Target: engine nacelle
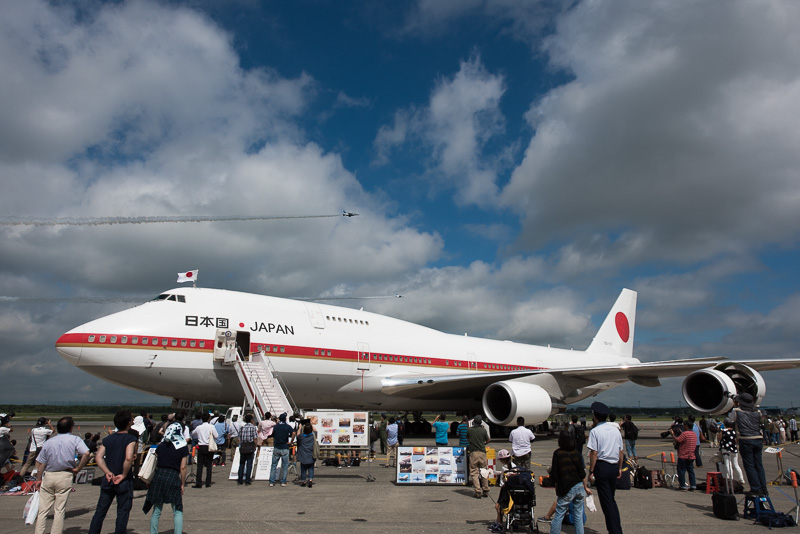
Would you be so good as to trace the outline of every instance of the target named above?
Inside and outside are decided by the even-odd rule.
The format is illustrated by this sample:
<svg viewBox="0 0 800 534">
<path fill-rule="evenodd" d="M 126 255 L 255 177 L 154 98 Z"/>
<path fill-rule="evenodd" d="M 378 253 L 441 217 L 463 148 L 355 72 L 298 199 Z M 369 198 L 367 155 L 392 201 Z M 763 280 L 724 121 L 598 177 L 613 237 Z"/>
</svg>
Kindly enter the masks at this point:
<svg viewBox="0 0 800 534">
<path fill-rule="evenodd" d="M 734 363 L 724 363 L 710 369 L 703 369 L 693 372 L 687 376 L 683 383 L 682 388 L 683 395 L 688 405 L 700 412 L 712 414 L 721 414 L 729 412 L 734 405 L 731 395 L 749 392 L 753 397 L 756 405 L 760 404 L 766 392 L 765 382 L 759 373 L 746 365 Z"/>
<path fill-rule="evenodd" d="M 526 425 L 535 424 L 546 420 L 551 414 L 553 405 L 549 394 L 541 386 L 515 381 L 502 381 L 491 385 L 484 391 L 482 403 L 485 415 L 492 423 L 503 426 L 512 426 L 516 424 L 516 418 L 520 416 L 525 417 Z"/>
</svg>

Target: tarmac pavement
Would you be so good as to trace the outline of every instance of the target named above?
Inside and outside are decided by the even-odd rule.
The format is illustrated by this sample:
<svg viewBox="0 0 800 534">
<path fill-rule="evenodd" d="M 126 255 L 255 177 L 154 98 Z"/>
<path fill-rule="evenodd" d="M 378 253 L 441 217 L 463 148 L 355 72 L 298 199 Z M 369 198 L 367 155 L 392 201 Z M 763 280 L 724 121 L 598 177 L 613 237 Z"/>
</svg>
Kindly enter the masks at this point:
<svg viewBox="0 0 800 534">
<path fill-rule="evenodd" d="M 254 481 L 251 486 L 240 486 L 228 478 L 230 467 L 215 467 L 212 487 L 199 489 L 187 486 L 184 497 L 184 533 L 262 533 L 268 531 L 295 533 L 324 532 L 328 534 L 361 532 L 382 533 L 437 533 L 484 532 L 495 516 L 494 505 L 499 490 L 493 487 L 488 498 L 476 500 L 469 486 L 411 486 L 394 484 L 395 469 L 381 467 L 384 460 L 379 456 L 374 462 L 351 468 L 317 467 L 313 489 L 294 485 L 269 487 L 267 481 Z M 723 521 L 713 516 L 710 495 L 664 488 L 616 492 L 625 533 L 653 532 L 657 528 L 691 534 L 751 532 L 765 529 L 751 520 Z M 87 533 L 100 490 L 97 486 L 75 484 L 68 502 L 64 533 L 70 534 Z M 673 451 L 670 441 L 660 438 L 653 422 L 642 422 L 637 448 L 641 464 L 653 470 L 661 468 L 661 451 Z M 26 496 L 1 496 L 0 501 L 0 533 L 30 533 L 33 528 L 23 525 L 22 512 L 27 500 Z M 558 441 L 554 438 L 539 435 L 534 443 L 532 460 L 535 476 L 544 475 Z M 136 491 L 127 532 L 142 534 L 149 532 L 150 516 L 141 512 L 146 491 Z M 776 510 L 790 513 L 796 505 L 794 489 L 790 486 L 770 486 L 770 494 Z M 555 490 L 536 486 L 536 517 L 543 515 L 555 499 Z M 598 512 L 588 514 L 585 533 L 605 533 L 604 518 L 598 502 Z M 783 456 L 783 468 L 800 466 L 800 445 L 786 444 Z M 698 483 L 705 480 L 706 471 L 716 469 L 709 459 L 714 450 L 705 446 L 703 450 L 705 466 L 696 470 Z M 764 454 L 767 481 L 774 480 L 778 475 L 776 455 Z M 172 512 L 165 506 L 158 532 L 172 533 Z M 113 532 L 116 509 L 113 504 L 104 524 L 103 533 Z M 14 435 L 22 444 L 27 438 L 27 424 L 16 422 Z M 407 438 L 404 445 L 433 445 L 433 438 Z M 510 449 L 510 443 L 496 439 L 490 446 Z M 83 424 L 80 433 L 98 429 L 103 425 Z M 549 524 L 539 523 L 541 533 L 549 533 Z M 742 512 L 744 495 L 736 495 Z M 574 532 L 573 527 L 564 525 L 563 532 Z"/>
</svg>

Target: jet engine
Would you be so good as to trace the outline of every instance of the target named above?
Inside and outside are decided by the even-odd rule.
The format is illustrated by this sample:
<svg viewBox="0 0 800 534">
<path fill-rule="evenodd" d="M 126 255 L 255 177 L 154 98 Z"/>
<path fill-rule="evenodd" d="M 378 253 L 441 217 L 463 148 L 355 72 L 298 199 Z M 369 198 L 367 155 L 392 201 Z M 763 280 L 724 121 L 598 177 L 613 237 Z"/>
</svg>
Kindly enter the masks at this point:
<svg viewBox="0 0 800 534">
<path fill-rule="evenodd" d="M 551 414 L 553 405 L 550 395 L 540 386 L 523 382 L 513 381 L 501 381 L 491 385 L 484 391 L 482 403 L 484 412 L 491 423 L 503 426 L 512 426 L 516 424 L 516 418 L 520 416 L 524 417 L 527 424 L 534 424 L 546 420 Z"/>
<path fill-rule="evenodd" d="M 688 375 L 683 382 L 682 389 L 683 395 L 688 405 L 700 412 L 712 414 L 720 414 L 729 412 L 734 406 L 731 396 L 736 394 L 749 393 L 753 396 L 756 405 L 760 404 L 766 391 L 765 383 L 762 377 L 758 372 L 746 365 L 735 363 L 723 363 L 712 368 L 697 370 Z"/>
</svg>

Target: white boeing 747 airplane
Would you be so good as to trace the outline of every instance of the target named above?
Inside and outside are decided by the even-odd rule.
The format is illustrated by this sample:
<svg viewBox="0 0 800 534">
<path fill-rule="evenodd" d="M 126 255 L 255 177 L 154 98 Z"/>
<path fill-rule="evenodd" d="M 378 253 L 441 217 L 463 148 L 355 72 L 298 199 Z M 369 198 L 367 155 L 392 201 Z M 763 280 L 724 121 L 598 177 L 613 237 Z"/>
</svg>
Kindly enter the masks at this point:
<svg viewBox="0 0 800 534">
<path fill-rule="evenodd" d="M 109 381 L 138 390 L 174 398 L 226 404 L 240 404 L 245 395 L 233 367 L 222 363 L 219 350 L 223 340 L 234 338 L 243 354 L 265 351 L 298 406 L 309 409 L 442 410 L 482 412 L 496 425 L 513 425 L 520 415 L 531 425 L 564 410 L 565 406 L 629 381 L 648 387 L 660 386 L 660 378 L 686 376 L 682 391 L 688 405 L 701 413 L 727 413 L 733 405 L 729 395 L 748 391 L 760 403 L 767 389 L 759 371 L 799 368 L 800 359 L 754 359 L 734 362 L 723 357 L 642 363 L 633 357 L 636 293 L 624 288 L 587 350 L 575 351 L 447 334 L 408 322 L 360 310 L 231 291 L 202 288 L 178 288 L 159 295 L 154 301 L 86 323 L 60 336 L 55 346 L 62 357 L 78 368 Z"/>
</svg>

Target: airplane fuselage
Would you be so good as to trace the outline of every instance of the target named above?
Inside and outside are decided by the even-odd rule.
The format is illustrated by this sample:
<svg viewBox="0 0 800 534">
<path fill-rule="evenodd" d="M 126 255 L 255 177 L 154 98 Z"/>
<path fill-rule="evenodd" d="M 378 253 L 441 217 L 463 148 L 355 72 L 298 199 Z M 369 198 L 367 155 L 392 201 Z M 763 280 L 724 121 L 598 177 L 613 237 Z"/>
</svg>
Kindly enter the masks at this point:
<svg viewBox="0 0 800 534">
<path fill-rule="evenodd" d="M 180 288 L 169 291 L 157 300 L 92 321 L 61 335 L 56 346 L 63 358 L 83 370 L 104 379 L 134 389 L 175 398 L 226 404 L 240 404 L 244 393 L 233 368 L 214 358 L 215 339 L 220 330 L 231 332 L 250 353 L 263 351 L 269 358 L 297 404 L 304 408 L 366 408 L 396 410 L 480 410 L 480 394 L 466 398 L 411 399 L 381 392 L 384 378 L 451 374 L 494 373 L 563 367 L 568 360 L 570 366 L 616 365 L 619 357 L 448 334 L 415 324 L 360 310 L 223 290 L 196 288 Z M 572 403 L 614 386 L 616 382 L 595 384 L 577 391 L 551 391 L 559 386 L 543 377 L 541 385 L 552 395 Z"/>
</svg>

